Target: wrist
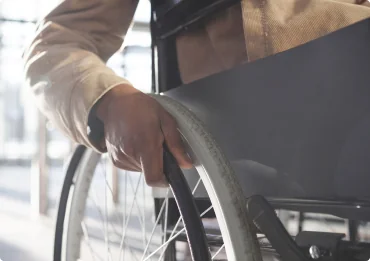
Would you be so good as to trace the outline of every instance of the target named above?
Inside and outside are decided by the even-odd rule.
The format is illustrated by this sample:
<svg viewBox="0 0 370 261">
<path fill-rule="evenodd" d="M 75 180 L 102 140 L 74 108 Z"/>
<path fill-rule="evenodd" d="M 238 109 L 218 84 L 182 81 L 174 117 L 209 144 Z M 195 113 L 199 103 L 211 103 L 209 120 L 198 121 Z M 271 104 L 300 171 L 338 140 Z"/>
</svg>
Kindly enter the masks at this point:
<svg viewBox="0 0 370 261">
<path fill-rule="evenodd" d="M 122 98 L 128 95 L 129 95 L 140 92 L 140 91 L 135 88 L 131 85 L 127 84 L 120 84 L 111 89 L 102 96 L 99 100 L 96 105 L 96 117 L 102 121 L 104 122 L 109 112 L 109 108 L 111 103 L 115 102 L 118 98 Z"/>
</svg>

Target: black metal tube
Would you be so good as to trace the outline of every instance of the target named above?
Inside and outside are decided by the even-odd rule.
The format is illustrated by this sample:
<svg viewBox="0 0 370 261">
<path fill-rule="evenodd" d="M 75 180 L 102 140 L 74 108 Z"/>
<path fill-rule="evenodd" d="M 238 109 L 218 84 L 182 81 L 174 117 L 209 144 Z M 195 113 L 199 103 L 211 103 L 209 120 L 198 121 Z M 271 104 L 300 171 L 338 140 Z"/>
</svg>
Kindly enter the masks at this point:
<svg viewBox="0 0 370 261">
<path fill-rule="evenodd" d="M 205 232 L 194 198 L 185 178 L 174 157 L 165 146 L 164 151 L 164 172 L 167 178 L 181 214 L 187 236 L 190 249 L 192 255 L 193 261 L 206 261 L 211 259 Z"/>
</svg>

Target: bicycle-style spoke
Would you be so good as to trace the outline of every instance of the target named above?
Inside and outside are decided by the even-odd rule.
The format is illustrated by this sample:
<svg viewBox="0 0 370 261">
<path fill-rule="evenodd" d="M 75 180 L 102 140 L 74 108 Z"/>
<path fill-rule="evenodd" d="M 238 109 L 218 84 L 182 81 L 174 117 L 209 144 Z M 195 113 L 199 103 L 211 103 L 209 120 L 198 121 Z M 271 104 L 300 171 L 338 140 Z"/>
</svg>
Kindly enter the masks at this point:
<svg viewBox="0 0 370 261">
<path fill-rule="evenodd" d="M 216 253 L 212 256 L 212 260 L 214 260 L 224 248 L 226 246 L 223 244 Z"/>
<path fill-rule="evenodd" d="M 174 232 L 174 230 L 175 232 L 177 228 L 182 220 L 182 219 L 181 215 L 176 223 L 174 228 L 171 234 L 170 233 L 170 237 L 172 237 Z M 199 178 L 192 192 L 192 195 L 194 195 L 196 191 L 200 184 L 201 180 L 200 178 Z"/>
<path fill-rule="evenodd" d="M 127 186 L 127 181 L 128 171 L 125 171 L 125 187 L 124 206 L 123 219 L 122 228 L 122 232 L 124 228 L 126 223 L 127 215 L 127 189 L 128 191 Z M 121 254 L 121 250 L 120 248 L 120 252 Z M 124 255 L 123 258 L 124 260 Z M 121 260 L 120 258 L 119 261 Z"/>
<path fill-rule="evenodd" d="M 113 202 L 113 196 L 114 198 L 113 191 L 113 190 L 109 183 L 107 179 L 105 179 L 105 183 L 108 188 L 108 190 L 109 190 L 111 194 L 112 200 Z M 118 222 L 121 223 L 122 223 L 122 221 L 120 217 L 116 211 L 114 211 L 115 216 Z"/>
<path fill-rule="evenodd" d="M 92 257 L 91 261 L 123 261 L 127 260 L 136 261 L 162 261 L 166 259 L 167 253 L 171 256 L 176 255 L 176 251 L 186 251 L 177 245 L 172 246 L 186 231 L 183 225 L 183 218 L 180 216 L 175 223 L 169 223 L 169 216 L 171 216 L 170 198 L 171 190 L 167 189 L 165 194 L 159 197 L 161 201 L 160 205 L 156 205 L 156 211 L 148 212 L 146 208 L 152 205 L 147 202 L 149 192 L 143 179 L 143 174 L 136 175 L 139 173 L 123 172 L 124 177 L 121 177 L 122 187 L 121 185 L 120 196 L 125 198 L 117 205 L 111 205 L 111 200 L 114 196 L 112 183 L 104 167 L 104 163 L 99 163 L 98 168 L 104 173 L 95 175 L 100 178 L 91 183 L 90 190 L 88 197 L 97 211 L 92 222 L 99 221 L 91 224 L 97 228 L 101 228 L 102 234 L 97 229 L 100 242 L 91 237 L 93 231 L 89 231 L 90 235 L 87 234 L 87 228 L 85 223 L 83 228 L 85 241 Z M 200 176 L 191 191 L 194 197 L 202 182 Z M 217 249 L 213 249 L 212 253 L 214 253 L 212 260 L 216 258 L 224 250 L 224 245 Z M 200 219 L 213 208 L 211 206 L 200 215 Z M 89 236 L 94 240 L 89 243 Z M 100 177 L 104 177 L 103 184 Z M 171 232 L 167 233 L 170 227 Z M 96 255 L 95 250 L 100 256 Z"/>
<path fill-rule="evenodd" d="M 145 242 L 145 226 L 144 224 L 145 220 L 143 220 L 143 213 L 142 215 L 141 211 L 138 201 L 137 203 L 137 198 L 136 196 L 137 192 L 134 193 L 136 193 L 134 197 L 133 201 L 136 205 L 136 206 L 138 213 L 138 217 L 141 228 L 143 233 L 144 233 L 144 237 L 143 239 Z M 133 189 L 133 186 L 131 177 L 129 175 L 130 184 L 132 189 Z M 138 184 L 139 185 L 140 183 L 140 179 Z M 139 174 L 142 175 L 144 174 Z M 145 244 L 144 245 L 145 247 Z"/>
<path fill-rule="evenodd" d="M 148 259 L 150 258 L 160 250 L 165 247 L 167 248 L 168 245 L 181 234 L 184 232 L 185 232 L 185 228 L 182 228 L 182 229 L 175 234 L 176 235 L 171 236 L 170 237 L 169 239 L 154 251 L 146 258 L 142 261 L 150 260 Z M 205 210 L 200 216 L 201 218 L 206 214 L 212 209 L 213 209 L 213 206 L 211 206 Z M 163 251 L 159 259 L 160 261 L 163 257 L 165 251 Z M 170 234 L 172 235 L 172 233 Z M 175 229 L 174 230 L 175 232 Z"/>
<path fill-rule="evenodd" d="M 105 183 L 104 190 L 104 233 L 105 243 L 107 258 L 108 261 L 112 261 L 111 253 L 110 248 L 110 242 L 108 232 L 108 214 L 107 191 L 107 187 Z M 106 167 L 104 163 L 105 163 L 104 161 L 103 169 L 104 181 L 106 181 L 107 180 L 106 175 Z"/>
<path fill-rule="evenodd" d="M 123 247 L 124 241 L 126 236 L 127 228 L 129 223 L 133 208 L 135 200 L 136 200 L 137 193 L 141 179 L 142 179 L 142 175 L 140 175 L 138 183 L 135 189 L 134 196 L 134 198 L 131 204 L 129 212 L 127 216 L 128 217 L 125 224 L 124 224 L 122 236 L 120 244 L 120 248 L 119 249 L 120 252 L 119 257 L 120 255 L 119 261 L 123 260 L 122 254 L 124 254 Z"/>
<path fill-rule="evenodd" d="M 102 228 L 99 228 L 103 231 L 102 232 L 104 236 L 104 228 L 105 216 L 102 211 L 100 207 L 98 202 L 98 198 L 96 190 L 93 183 L 90 187 L 90 192 L 87 196 L 88 199 L 92 202 L 96 209 L 100 219 L 100 221 L 102 224 Z M 112 228 L 114 233 L 118 235 L 119 234 L 115 225 L 108 219 L 107 218 L 108 226 L 109 224 Z M 109 188 L 113 197 L 113 194 L 105 175 L 104 176 L 106 185 L 108 186 L 108 190 Z M 118 222 L 120 222 L 120 219 L 117 213 L 115 212 L 116 217 Z M 102 171 L 104 171 L 103 167 L 101 165 Z M 97 170 L 99 168 L 99 164 L 98 166 Z M 91 195 L 92 193 L 92 197 Z"/>
<path fill-rule="evenodd" d="M 165 217 L 164 226 L 164 243 L 167 239 L 167 235 L 168 221 L 168 212 L 169 206 L 168 202 L 169 198 L 168 200 L 169 191 L 171 190 L 167 189 L 166 202 L 167 202 L 166 205 L 164 219 Z"/>
<path fill-rule="evenodd" d="M 174 234 L 182 219 L 182 217 L 180 216 L 174 227 L 174 228 L 170 235 L 170 238 L 173 237 Z M 192 195 L 194 195 L 201 182 L 201 178 L 199 177 L 197 182 L 192 191 Z M 163 257 L 167 249 L 168 245 L 168 243 L 165 248 L 163 250 L 160 256 L 159 260 L 161 260 Z M 166 234 L 166 229 L 165 232 Z M 165 240 L 164 242 L 166 242 Z"/>
<path fill-rule="evenodd" d="M 146 210 L 145 206 L 146 208 L 145 199 L 145 182 L 142 182 L 143 201 L 144 204 L 143 209 L 143 246 L 145 249 L 146 245 L 146 228 L 145 223 L 146 225 L 145 214 Z"/>
<path fill-rule="evenodd" d="M 193 190 L 192 191 L 192 195 L 194 195 L 201 182 L 201 179 L 200 176 Z"/>
<path fill-rule="evenodd" d="M 109 206 L 110 198 L 109 193 L 113 197 L 113 192 L 107 177 L 107 173 L 103 171 L 103 174 L 98 176 L 104 176 L 104 188 L 98 189 L 104 194 L 98 201 L 97 192 L 94 187 L 94 183 L 90 185 L 90 193 L 88 194 L 88 198 L 95 208 L 100 225 L 99 227 L 104 238 L 106 256 L 105 259 L 100 258 L 101 260 L 110 261 L 116 261 L 113 260 L 111 244 L 112 242 L 110 236 L 111 232 L 120 236 L 119 247 L 119 260 L 125 259 L 126 249 L 128 250 L 132 260 L 139 261 L 137 250 L 132 249 L 125 239 L 127 237 L 128 227 L 130 226 L 135 204 L 139 212 L 138 218 L 142 229 L 144 228 L 145 217 L 141 213 L 141 209 L 138 200 L 140 187 L 143 185 L 141 174 L 137 183 L 133 186 L 133 182 L 130 176 L 128 178 L 129 172 L 125 176 L 125 202 L 123 202 L 123 214 L 121 218 L 115 210 L 113 215 L 115 219 L 123 225 L 120 233 L 115 224 L 111 223 Z M 133 195 L 133 199 L 127 199 L 127 195 Z M 105 168 L 101 164 L 99 169 L 101 171 Z M 89 249 L 94 250 L 89 241 Z M 127 191 L 130 186 L 132 192 Z M 144 236 L 146 232 L 144 229 L 142 235 Z M 144 248 L 147 244 L 146 240 Z M 128 201 L 132 201 L 129 204 Z"/>
<path fill-rule="evenodd" d="M 93 186 L 90 188 L 92 195 L 93 193 L 93 197 L 89 195 L 87 197 L 93 204 L 97 210 L 101 225 L 100 229 L 104 236 L 104 214 L 103 214 L 101 209 L 98 203 L 97 202 L 97 195 L 96 191 Z M 113 223 L 108 220 L 109 225 L 112 227 L 113 231 L 117 234 L 120 234 L 116 231 L 118 231 L 116 227 Z"/>
<path fill-rule="evenodd" d="M 168 203 L 169 189 L 167 189 L 166 197 L 164 201 L 163 202 L 153 228 L 150 235 L 148 242 L 146 246 L 143 254 L 141 258 L 141 259 L 145 258 L 146 253 L 148 252 L 151 241 L 156 229 L 161 218 L 163 213 L 164 209 L 168 209 Z M 166 235 L 166 230 L 164 230 L 164 234 Z"/>
<path fill-rule="evenodd" d="M 213 206 L 211 206 L 208 208 L 200 214 L 201 219 L 205 214 L 207 214 L 212 208 L 213 210 Z"/>
</svg>

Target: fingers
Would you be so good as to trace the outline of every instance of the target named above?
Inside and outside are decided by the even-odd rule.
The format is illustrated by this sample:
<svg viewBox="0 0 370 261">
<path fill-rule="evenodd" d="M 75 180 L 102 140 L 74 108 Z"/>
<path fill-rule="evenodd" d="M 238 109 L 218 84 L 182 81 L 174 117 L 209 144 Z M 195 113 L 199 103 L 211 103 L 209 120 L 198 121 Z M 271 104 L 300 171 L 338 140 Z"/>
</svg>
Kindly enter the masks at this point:
<svg viewBox="0 0 370 261">
<path fill-rule="evenodd" d="M 121 169 L 132 171 L 143 172 L 147 185 L 154 187 L 167 187 L 168 184 L 163 173 L 163 142 L 164 140 L 158 124 L 158 126 L 149 132 L 138 132 L 129 139 L 125 140 L 124 144 L 114 145 L 108 144 L 108 151 L 115 166 Z M 139 139 L 135 136 L 141 137 Z"/>
<path fill-rule="evenodd" d="M 187 154 L 180 134 L 177 128 L 177 124 L 171 115 L 165 112 L 161 116 L 161 126 L 165 141 L 170 151 L 177 161 L 180 167 L 186 169 L 192 168 L 192 162 Z"/>
<path fill-rule="evenodd" d="M 108 144 L 108 151 L 111 159 L 114 165 L 118 168 L 130 171 L 141 172 L 141 166 L 136 160 L 129 156 L 125 154 L 119 149 L 115 146 L 109 146 Z"/>
<path fill-rule="evenodd" d="M 192 163 L 190 159 L 187 155 L 179 132 L 177 129 L 177 124 L 170 114 L 165 111 L 155 100 L 144 95 L 136 95 L 126 96 L 121 99 L 112 99 L 111 109 L 106 111 L 104 118 L 105 130 L 105 144 L 115 166 L 119 168 L 131 171 L 142 171 L 149 186 L 163 187 L 168 185 L 163 172 L 163 144 L 165 143 L 181 168 L 192 168 Z"/>
<path fill-rule="evenodd" d="M 138 168 L 136 164 L 133 164 L 131 160 L 125 159 L 127 160 L 118 160 L 111 157 L 111 159 L 115 167 L 117 167 L 117 168 L 129 171 L 137 172 L 141 172 L 141 168 Z"/>
<path fill-rule="evenodd" d="M 154 187 L 168 187 L 168 184 L 165 178 L 163 171 L 163 148 L 161 144 L 160 146 L 154 147 L 151 149 L 146 150 L 141 156 L 141 162 L 142 168 L 145 178 L 147 185 Z"/>
<path fill-rule="evenodd" d="M 119 150 L 119 154 L 120 156 L 122 161 L 129 161 L 130 163 L 131 164 L 135 166 L 135 168 L 136 168 L 141 171 L 141 168 L 140 159 L 135 151 L 135 146 L 130 144 L 123 147 L 122 143 L 121 145 L 120 143 Z"/>
</svg>

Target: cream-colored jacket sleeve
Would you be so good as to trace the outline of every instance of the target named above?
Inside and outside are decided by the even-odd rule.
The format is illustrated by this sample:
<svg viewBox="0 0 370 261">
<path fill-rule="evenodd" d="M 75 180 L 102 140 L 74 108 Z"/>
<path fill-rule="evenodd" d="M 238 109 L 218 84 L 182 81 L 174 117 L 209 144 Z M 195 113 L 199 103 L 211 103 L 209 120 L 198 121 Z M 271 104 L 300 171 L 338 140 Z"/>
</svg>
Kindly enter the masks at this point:
<svg viewBox="0 0 370 261">
<path fill-rule="evenodd" d="M 125 35 L 130 25 L 139 0 L 65 0 L 48 14 L 38 26 L 36 35 L 24 54 L 26 78 L 39 107 L 44 114 L 60 129 L 69 137 L 76 142 L 92 147 L 88 139 L 87 130 L 88 115 L 91 108 L 99 98 L 112 88 L 122 83 L 128 83 L 128 81 L 118 76 L 104 64 L 121 46 Z"/>
</svg>

